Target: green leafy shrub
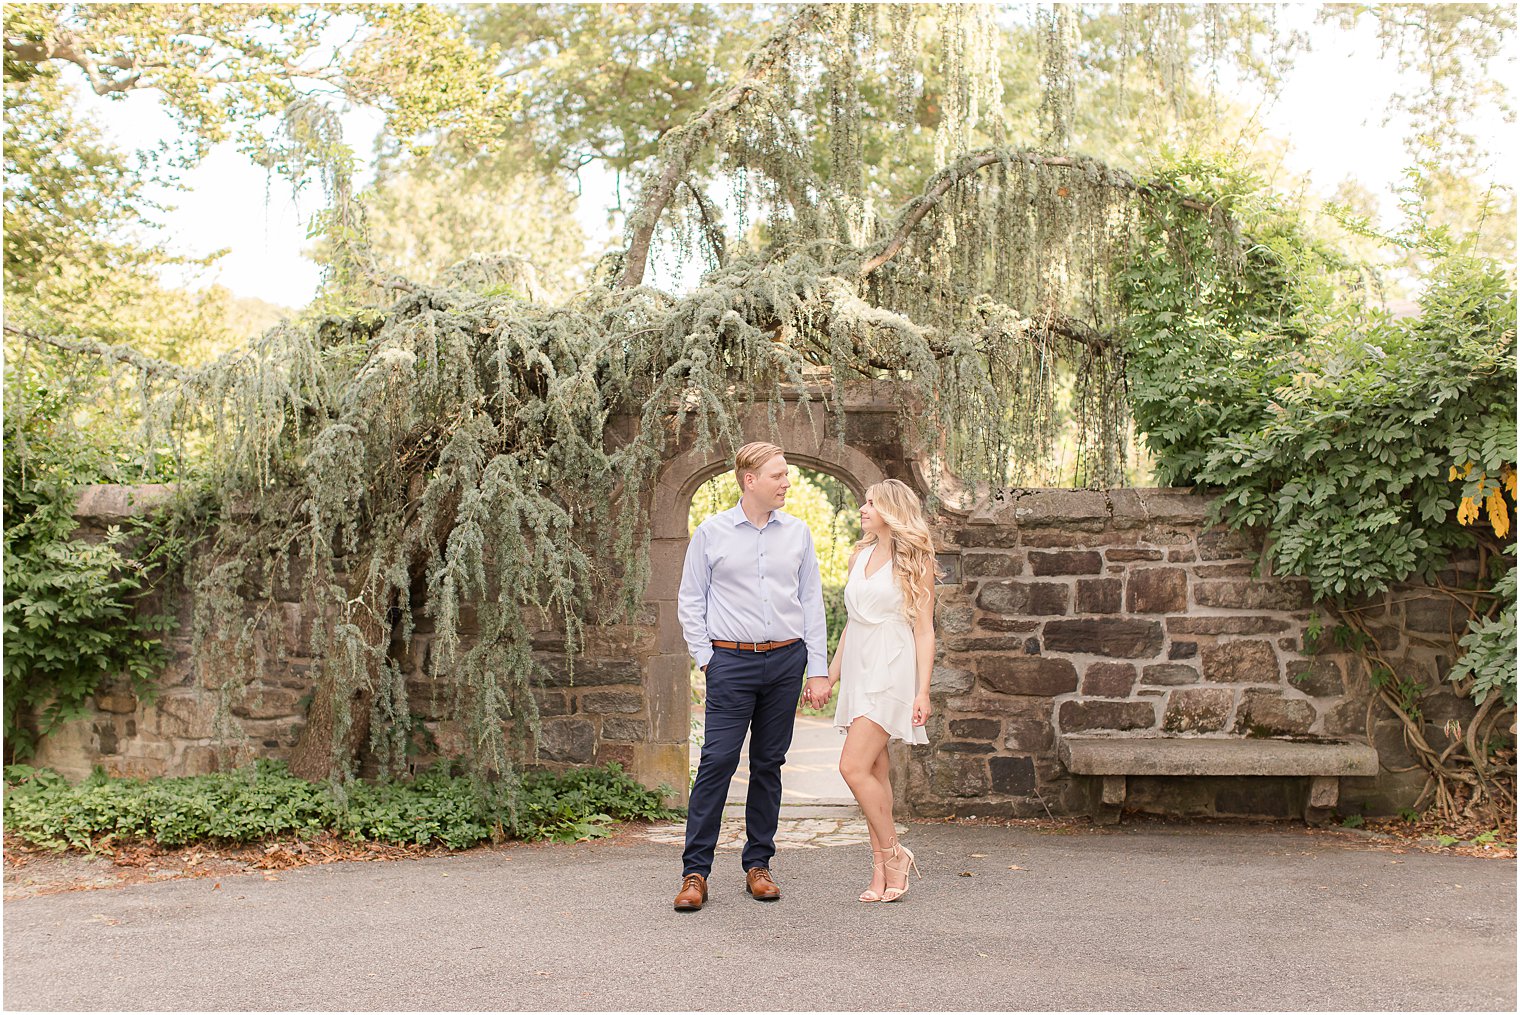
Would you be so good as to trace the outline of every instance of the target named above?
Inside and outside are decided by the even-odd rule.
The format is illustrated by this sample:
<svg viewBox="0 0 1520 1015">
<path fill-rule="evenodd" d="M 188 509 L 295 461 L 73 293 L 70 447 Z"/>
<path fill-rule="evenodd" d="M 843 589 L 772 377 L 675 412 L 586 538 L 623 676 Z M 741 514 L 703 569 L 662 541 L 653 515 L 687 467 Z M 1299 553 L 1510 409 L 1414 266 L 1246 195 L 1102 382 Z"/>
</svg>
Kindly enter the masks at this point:
<svg viewBox="0 0 1520 1015">
<path fill-rule="evenodd" d="M 6 830 L 38 845 L 83 848 L 104 839 L 151 841 L 170 847 L 195 842 L 243 843 L 290 835 L 308 837 L 328 831 L 356 840 L 444 845 L 459 850 L 501 835 L 528 840 L 547 838 L 571 841 L 604 834 L 612 821 L 663 819 L 679 813 L 663 806 L 660 793 L 644 788 L 615 764 L 558 775 L 534 772 L 498 800 L 487 799 L 470 778 L 454 773 L 452 765 L 440 764 L 408 781 L 357 782 L 348 786 L 342 804 L 329 787 L 293 777 L 282 762 L 263 760 L 234 772 L 161 779 L 112 779 L 99 772 L 75 785 L 50 770 L 8 766 L 4 813 Z"/>
<path fill-rule="evenodd" d="M 172 562 L 182 545 L 145 522 L 124 530 L 113 527 L 101 543 L 74 539 L 76 493 L 81 484 L 115 479 L 118 451 L 108 434 L 86 433 L 72 423 L 69 396 L 7 366 L 4 424 L 4 732 L 7 760 L 24 760 L 34 753 L 38 741 L 61 723 L 82 713 L 85 702 L 105 683 L 125 676 L 140 696 L 151 696 L 154 679 L 167 658 L 162 636 L 175 625 L 172 615 L 137 609 L 138 600 L 150 589 L 156 566 Z"/>
<path fill-rule="evenodd" d="M 1158 178 L 1230 209 L 1253 237 L 1242 258 L 1219 256 L 1205 223 L 1158 197 L 1158 211 L 1141 222 L 1145 240 L 1120 276 L 1134 420 L 1153 455 L 1159 482 L 1216 488 L 1213 516 L 1233 528 L 1259 527 L 1266 535 L 1265 559 L 1275 575 L 1304 577 L 1316 599 L 1342 606 L 1410 579 L 1433 580 L 1458 551 L 1482 543 L 1499 563 L 1491 580 L 1512 566 L 1515 548 L 1498 543 L 1510 532 L 1516 457 L 1516 297 L 1505 266 L 1462 252 L 1445 236 L 1414 225 L 1407 243 L 1421 244 L 1434 262 L 1415 317 L 1395 318 L 1368 304 L 1356 285 L 1341 285 L 1352 267 L 1309 237 L 1297 218 L 1274 202 L 1257 179 L 1224 165 L 1183 157 Z M 1498 616 L 1473 621 L 1451 679 L 1473 678 L 1470 692 L 1478 702 L 1497 691 L 1510 706 L 1515 702 L 1514 581 L 1511 577 L 1473 599 L 1498 603 Z"/>
</svg>

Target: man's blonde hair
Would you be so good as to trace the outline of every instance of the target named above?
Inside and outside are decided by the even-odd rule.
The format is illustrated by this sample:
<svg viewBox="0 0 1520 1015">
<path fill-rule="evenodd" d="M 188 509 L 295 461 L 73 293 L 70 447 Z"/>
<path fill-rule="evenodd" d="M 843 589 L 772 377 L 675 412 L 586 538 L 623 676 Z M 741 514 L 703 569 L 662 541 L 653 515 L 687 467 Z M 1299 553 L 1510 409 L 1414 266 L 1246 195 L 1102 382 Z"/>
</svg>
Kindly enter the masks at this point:
<svg viewBox="0 0 1520 1015">
<path fill-rule="evenodd" d="M 744 492 L 744 473 L 756 473 L 767 462 L 773 458 L 784 453 L 780 447 L 766 442 L 753 442 L 742 446 L 736 454 L 734 472 L 741 494 Z"/>
</svg>

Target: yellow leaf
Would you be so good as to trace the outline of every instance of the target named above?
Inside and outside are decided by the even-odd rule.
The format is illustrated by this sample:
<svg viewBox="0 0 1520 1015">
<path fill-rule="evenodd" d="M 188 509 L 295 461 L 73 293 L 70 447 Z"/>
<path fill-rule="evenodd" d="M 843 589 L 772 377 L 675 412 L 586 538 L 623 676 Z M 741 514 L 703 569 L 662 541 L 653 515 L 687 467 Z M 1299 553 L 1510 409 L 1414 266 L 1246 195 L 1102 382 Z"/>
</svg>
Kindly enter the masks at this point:
<svg viewBox="0 0 1520 1015">
<path fill-rule="evenodd" d="M 1497 488 L 1487 499 L 1487 507 L 1489 520 L 1497 536 L 1502 538 L 1508 534 L 1510 527 L 1510 522 L 1506 503 Z"/>
<path fill-rule="evenodd" d="M 1478 505 L 1472 498 L 1464 497 L 1461 502 L 1458 509 L 1458 519 L 1459 523 L 1465 525 L 1469 524 L 1478 517 L 1479 511 Z"/>
<path fill-rule="evenodd" d="M 1517 495 L 1516 472 L 1513 468 L 1505 466 L 1502 471 L 1503 486 L 1508 493 L 1513 499 Z"/>
<path fill-rule="evenodd" d="M 1454 481 L 1459 478 L 1466 478 L 1470 473 L 1474 463 L 1469 461 L 1460 466 L 1452 466 L 1450 472 L 1449 479 Z"/>
</svg>

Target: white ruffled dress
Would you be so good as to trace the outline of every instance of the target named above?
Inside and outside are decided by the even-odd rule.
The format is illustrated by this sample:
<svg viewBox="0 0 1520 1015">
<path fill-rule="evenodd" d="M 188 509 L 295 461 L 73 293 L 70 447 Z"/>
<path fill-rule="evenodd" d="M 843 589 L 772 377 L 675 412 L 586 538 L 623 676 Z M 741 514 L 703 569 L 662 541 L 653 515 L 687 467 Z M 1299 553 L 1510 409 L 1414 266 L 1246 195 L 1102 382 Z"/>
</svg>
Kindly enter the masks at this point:
<svg viewBox="0 0 1520 1015">
<path fill-rule="evenodd" d="M 866 572 L 874 547 L 859 553 L 845 585 L 844 596 L 848 619 L 842 638 L 839 691 L 834 722 L 843 734 L 854 720 L 863 715 L 881 726 L 891 737 L 912 744 L 928 743 L 926 729 L 912 725 L 912 712 L 917 683 L 913 627 L 902 614 L 904 598 L 889 560 L 868 577 Z"/>
</svg>

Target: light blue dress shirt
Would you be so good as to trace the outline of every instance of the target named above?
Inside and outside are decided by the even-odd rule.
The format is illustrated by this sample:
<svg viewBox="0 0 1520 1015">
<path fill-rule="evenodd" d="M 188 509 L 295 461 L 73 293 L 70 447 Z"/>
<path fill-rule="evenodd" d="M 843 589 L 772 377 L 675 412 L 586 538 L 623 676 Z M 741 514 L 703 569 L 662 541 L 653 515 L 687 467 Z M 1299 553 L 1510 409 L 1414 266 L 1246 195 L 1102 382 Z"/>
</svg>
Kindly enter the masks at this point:
<svg viewBox="0 0 1520 1015">
<path fill-rule="evenodd" d="M 801 638 L 806 642 L 809 676 L 827 675 L 826 626 L 821 579 L 811 532 L 804 522 L 781 511 L 772 511 L 765 525 L 759 529 L 746 518 L 741 504 L 703 520 L 692 537 L 685 557 L 677 610 L 690 653 L 699 666 L 706 666 L 714 653 L 710 641 L 763 642 Z"/>
</svg>

